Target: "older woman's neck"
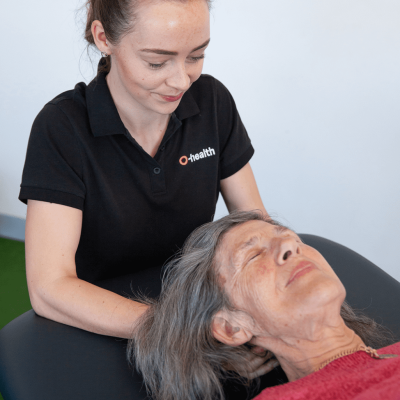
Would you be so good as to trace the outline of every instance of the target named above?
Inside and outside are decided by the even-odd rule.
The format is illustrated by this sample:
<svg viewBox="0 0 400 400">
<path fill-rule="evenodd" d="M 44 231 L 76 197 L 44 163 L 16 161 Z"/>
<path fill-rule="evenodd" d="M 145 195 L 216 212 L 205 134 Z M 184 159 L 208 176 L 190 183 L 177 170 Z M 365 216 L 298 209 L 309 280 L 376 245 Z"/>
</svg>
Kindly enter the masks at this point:
<svg viewBox="0 0 400 400">
<path fill-rule="evenodd" d="M 299 379 L 312 373 L 328 360 L 345 355 L 355 349 L 364 344 L 360 337 L 352 330 L 346 326 L 343 322 L 340 326 L 321 328 L 312 339 L 297 338 L 288 338 L 280 339 L 280 343 L 276 347 L 274 353 L 287 376 L 290 382 Z M 262 338 L 258 343 L 261 345 Z"/>
</svg>

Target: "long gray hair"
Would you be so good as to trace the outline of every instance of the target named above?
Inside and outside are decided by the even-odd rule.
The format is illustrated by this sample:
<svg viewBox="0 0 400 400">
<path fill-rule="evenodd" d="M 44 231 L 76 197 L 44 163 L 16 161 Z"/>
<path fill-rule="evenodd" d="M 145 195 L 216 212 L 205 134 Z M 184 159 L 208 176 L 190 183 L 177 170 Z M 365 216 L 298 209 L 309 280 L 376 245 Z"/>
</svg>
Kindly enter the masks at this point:
<svg viewBox="0 0 400 400">
<path fill-rule="evenodd" d="M 128 344 L 127 354 L 129 362 L 141 372 L 148 391 L 155 400 L 212 400 L 224 398 L 221 381 L 231 376 L 239 377 L 224 369 L 223 365 L 238 366 L 245 362 L 245 357 L 250 350 L 248 346 L 231 347 L 216 340 L 211 329 L 213 317 L 220 309 L 235 310 L 218 281 L 218 271 L 214 262 L 217 249 L 225 233 L 236 226 L 252 220 L 260 220 L 275 225 L 281 225 L 257 211 L 248 212 L 235 212 L 221 219 L 204 225 L 198 228 L 188 237 L 180 254 L 167 264 L 161 294 L 158 301 L 142 297 L 140 301 L 147 303 L 150 307 L 138 320 Z M 357 333 L 367 345 L 383 344 L 380 326 L 366 316 L 358 316 L 345 302 L 342 307 L 341 314 L 347 325 Z"/>
</svg>

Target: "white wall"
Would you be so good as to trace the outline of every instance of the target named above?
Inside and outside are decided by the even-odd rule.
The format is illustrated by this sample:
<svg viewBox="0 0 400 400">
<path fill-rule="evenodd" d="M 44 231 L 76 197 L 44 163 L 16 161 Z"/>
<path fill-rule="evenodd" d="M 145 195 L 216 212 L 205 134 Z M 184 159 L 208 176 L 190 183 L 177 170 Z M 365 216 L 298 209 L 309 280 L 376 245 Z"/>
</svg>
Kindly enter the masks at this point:
<svg viewBox="0 0 400 400">
<path fill-rule="evenodd" d="M 216 0 L 212 14 L 212 40 L 207 53 L 204 71 L 217 77 L 230 89 L 256 150 L 251 163 L 267 210 L 299 232 L 321 235 L 352 248 L 400 280 L 400 261 L 397 253 L 400 246 L 400 17 L 400 3 L 396 0 L 247 0 Z M 0 212 L 24 218 L 26 208 L 17 198 L 29 131 L 34 118 L 45 103 L 62 91 L 69 90 L 79 81 L 91 81 L 94 71 L 85 54 L 81 26 L 75 16 L 75 10 L 83 1 L 61 2 L 52 0 L 24 1 L 4 3 L 0 17 L 2 44 L 0 114 Z M 216 216 L 224 215 L 227 209 L 219 202 Z"/>
</svg>

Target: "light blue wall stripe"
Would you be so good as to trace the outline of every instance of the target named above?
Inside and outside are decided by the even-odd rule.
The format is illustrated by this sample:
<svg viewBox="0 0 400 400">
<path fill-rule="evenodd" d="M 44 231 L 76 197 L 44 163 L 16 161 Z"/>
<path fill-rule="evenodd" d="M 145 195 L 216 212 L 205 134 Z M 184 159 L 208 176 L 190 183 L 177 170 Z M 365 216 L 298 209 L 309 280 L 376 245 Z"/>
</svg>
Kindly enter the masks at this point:
<svg viewBox="0 0 400 400">
<path fill-rule="evenodd" d="M 3 237 L 15 240 L 21 241 L 25 241 L 25 219 L 20 218 L 6 215 L 0 213 L 0 237 Z"/>
</svg>

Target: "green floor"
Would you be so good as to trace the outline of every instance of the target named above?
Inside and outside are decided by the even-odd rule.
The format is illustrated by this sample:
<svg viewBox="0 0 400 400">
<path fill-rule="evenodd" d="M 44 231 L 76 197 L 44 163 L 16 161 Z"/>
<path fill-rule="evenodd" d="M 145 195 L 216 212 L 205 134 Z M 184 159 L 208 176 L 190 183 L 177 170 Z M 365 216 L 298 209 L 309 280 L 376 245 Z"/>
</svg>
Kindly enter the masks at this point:
<svg viewBox="0 0 400 400">
<path fill-rule="evenodd" d="M 2 238 L 0 238 L 0 329 L 13 319 L 32 308 L 30 303 L 26 281 L 25 266 L 25 260 L 24 243 Z M 3 399 L 0 393 L 0 400 L 4 400 Z"/>
</svg>

